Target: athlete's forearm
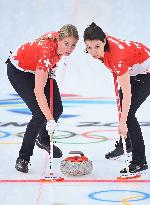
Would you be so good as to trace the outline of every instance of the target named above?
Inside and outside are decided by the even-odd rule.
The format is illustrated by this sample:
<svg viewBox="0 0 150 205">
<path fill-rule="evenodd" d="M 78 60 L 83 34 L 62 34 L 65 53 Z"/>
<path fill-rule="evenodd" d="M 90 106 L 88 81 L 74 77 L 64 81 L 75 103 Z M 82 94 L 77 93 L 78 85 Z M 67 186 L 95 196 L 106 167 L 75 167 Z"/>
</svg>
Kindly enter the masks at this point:
<svg viewBox="0 0 150 205">
<path fill-rule="evenodd" d="M 53 119 L 53 117 L 51 113 L 50 108 L 49 108 L 47 100 L 45 95 L 44 92 L 38 90 L 37 92 L 35 89 L 35 93 L 36 99 L 41 110 L 44 115 L 45 116 L 47 120 Z"/>
<path fill-rule="evenodd" d="M 123 123 L 126 123 L 127 119 L 131 104 L 131 98 L 132 96 L 130 90 L 128 93 L 124 93 L 123 96 L 122 105 L 122 109 L 120 121 Z"/>
<path fill-rule="evenodd" d="M 126 123 L 127 119 L 131 104 L 131 100 L 132 96 L 131 90 L 130 77 L 129 72 L 126 72 L 124 75 L 120 76 L 118 76 L 118 80 L 121 88 L 122 90 L 123 95 L 122 104 L 122 109 L 120 121 L 123 123 Z"/>
<path fill-rule="evenodd" d="M 48 78 L 48 73 L 42 71 L 37 69 L 35 75 L 35 86 L 34 91 L 36 98 L 37 101 L 40 108 L 42 112 L 45 116 L 47 120 L 53 119 L 53 116 L 52 115 L 49 107 L 48 104 L 44 91 L 45 86 Z"/>
</svg>

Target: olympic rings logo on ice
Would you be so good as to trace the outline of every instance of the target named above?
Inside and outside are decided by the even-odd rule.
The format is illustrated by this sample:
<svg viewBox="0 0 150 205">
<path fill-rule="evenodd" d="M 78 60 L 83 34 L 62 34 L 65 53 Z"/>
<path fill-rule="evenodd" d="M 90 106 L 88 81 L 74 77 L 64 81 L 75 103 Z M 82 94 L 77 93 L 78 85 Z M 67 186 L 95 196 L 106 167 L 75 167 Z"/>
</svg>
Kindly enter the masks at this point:
<svg viewBox="0 0 150 205">
<path fill-rule="evenodd" d="M 105 132 L 110 133 L 110 135 L 115 132 L 117 132 L 117 130 L 99 130 L 86 132 L 80 133 L 79 134 L 71 131 L 62 130 L 58 130 L 55 135 L 54 137 L 54 141 L 58 143 L 65 144 L 88 144 L 104 142 L 108 140 L 117 140 L 114 138 L 108 137 L 108 133 L 107 136 L 107 137 L 102 134 Z M 0 131 L 0 139 L 5 138 L 12 137 L 16 137 L 23 138 L 24 132 L 16 133 L 12 133 L 4 131 Z M 7 142 L 8 144 L 12 144 L 15 143 L 16 145 L 16 143 L 13 139 L 13 142 Z M 7 143 L 3 141 L 2 141 L 0 141 L 0 144 Z"/>
<path fill-rule="evenodd" d="M 102 201 L 105 202 L 110 202 L 115 203 L 119 202 L 125 205 L 132 205 L 132 204 L 128 202 L 135 202 L 145 200 L 150 198 L 150 194 L 139 191 L 125 190 L 105 190 L 107 191 L 102 191 L 94 192 L 88 195 L 89 198 L 94 200 L 102 202 Z M 113 199 L 115 200 L 107 199 L 110 198 L 111 197 L 116 198 L 116 196 L 118 197 L 122 196 L 123 198 L 119 200 Z M 133 195 L 128 197 L 127 194 L 131 195 Z M 125 194 L 125 198 L 124 196 Z M 110 194 L 110 197 L 109 196 Z"/>
</svg>

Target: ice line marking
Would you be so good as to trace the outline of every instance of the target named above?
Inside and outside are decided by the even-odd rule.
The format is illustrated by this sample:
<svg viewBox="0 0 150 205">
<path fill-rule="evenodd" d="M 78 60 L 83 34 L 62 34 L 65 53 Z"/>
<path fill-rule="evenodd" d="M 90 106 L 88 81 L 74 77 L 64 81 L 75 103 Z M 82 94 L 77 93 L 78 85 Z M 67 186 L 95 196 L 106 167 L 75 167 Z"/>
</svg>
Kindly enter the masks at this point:
<svg viewBox="0 0 150 205">
<path fill-rule="evenodd" d="M 150 183 L 150 179 L 148 180 L 145 179 L 145 180 L 140 179 L 136 180 L 129 180 L 121 179 L 123 180 L 111 179 L 64 179 L 64 180 L 60 182 L 52 181 L 47 180 L 47 181 L 42 182 L 42 180 L 38 179 L 27 179 L 29 180 L 23 179 L 2 179 L 1 178 L 0 183 L 105 183 L 103 182 L 110 183 L 130 183 L 128 182 L 137 183 Z"/>
</svg>

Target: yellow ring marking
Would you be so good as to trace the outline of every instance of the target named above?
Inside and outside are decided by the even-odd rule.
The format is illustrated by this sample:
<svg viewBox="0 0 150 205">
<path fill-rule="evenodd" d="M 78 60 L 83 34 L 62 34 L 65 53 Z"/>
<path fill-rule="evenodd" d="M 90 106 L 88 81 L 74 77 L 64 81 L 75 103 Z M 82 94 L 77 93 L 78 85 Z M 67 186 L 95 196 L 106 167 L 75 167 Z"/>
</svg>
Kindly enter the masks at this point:
<svg viewBox="0 0 150 205">
<path fill-rule="evenodd" d="M 6 144 L 10 145 L 15 144 L 21 144 L 23 142 L 0 142 L 0 144 Z"/>
<path fill-rule="evenodd" d="M 129 202 L 128 201 L 132 199 L 141 198 L 143 196 L 130 196 L 132 197 L 125 198 L 124 197 L 121 201 L 122 204 L 127 205 L 133 205 Z"/>
</svg>

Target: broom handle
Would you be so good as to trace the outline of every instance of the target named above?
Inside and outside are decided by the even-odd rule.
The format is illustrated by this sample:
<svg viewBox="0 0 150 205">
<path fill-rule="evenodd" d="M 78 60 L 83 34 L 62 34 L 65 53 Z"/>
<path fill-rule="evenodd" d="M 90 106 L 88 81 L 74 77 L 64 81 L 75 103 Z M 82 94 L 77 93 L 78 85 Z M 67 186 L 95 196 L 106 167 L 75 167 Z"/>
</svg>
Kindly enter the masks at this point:
<svg viewBox="0 0 150 205">
<path fill-rule="evenodd" d="M 53 134 L 50 134 L 50 173 L 52 176 L 53 172 Z M 54 84 L 53 79 L 50 78 L 50 110 L 53 116 L 53 105 L 54 91 Z"/>
<path fill-rule="evenodd" d="M 127 152 L 125 138 L 122 136 L 121 135 L 122 139 L 123 147 L 125 159 L 125 164 L 127 172 L 129 172 L 129 166 L 128 168 L 129 162 Z"/>
</svg>

